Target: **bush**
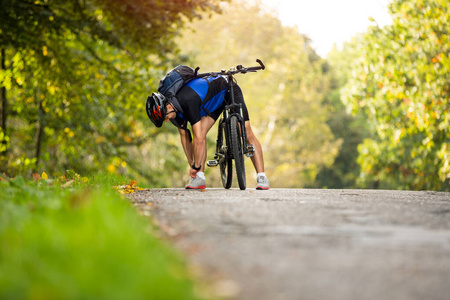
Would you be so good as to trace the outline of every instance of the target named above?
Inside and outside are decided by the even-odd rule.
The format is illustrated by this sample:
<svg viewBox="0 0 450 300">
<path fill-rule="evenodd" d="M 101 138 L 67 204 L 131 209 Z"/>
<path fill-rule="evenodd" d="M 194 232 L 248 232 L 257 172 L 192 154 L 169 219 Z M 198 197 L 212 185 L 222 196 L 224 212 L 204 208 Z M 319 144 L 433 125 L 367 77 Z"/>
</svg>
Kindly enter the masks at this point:
<svg viewBox="0 0 450 300">
<path fill-rule="evenodd" d="M 21 177 L 0 181 L 0 299 L 195 299 L 199 297 L 195 295 L 192 281 L 187 274 L 183 260 L 161 240 L 157 238 L 155 230 L 147 219 L 138 215 L 132 206 L 113 189 L 77 188 L 72 186 L 70 190 L 48 185 L 47 181 L 41 180 L 37 183 L 27 183 Z"/>
</svg>

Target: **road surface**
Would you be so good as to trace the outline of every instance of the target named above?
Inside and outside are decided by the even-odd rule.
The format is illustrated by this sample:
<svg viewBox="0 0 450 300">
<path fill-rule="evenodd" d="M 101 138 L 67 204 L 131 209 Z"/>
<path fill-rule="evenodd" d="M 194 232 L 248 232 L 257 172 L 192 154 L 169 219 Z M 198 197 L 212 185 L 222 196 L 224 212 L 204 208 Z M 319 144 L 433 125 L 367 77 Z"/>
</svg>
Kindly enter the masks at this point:
<svg viewBox="0 0 450 300">
<path fill-rule="evenodd" d="M 173 244 L 186 255 L 191 266 L 215 293 L 229 299 L 249 300 L 318 299 L 335 300 L 393 299 L 397 300 L 450 299 L 450 193 L 368 190 L 273 189 L 268 191 L 209 189 L 201 191 L 178 189 L 156 189 L 132 194 L 133 202 L 143 214 L 151 215 Z"/>
</svg>

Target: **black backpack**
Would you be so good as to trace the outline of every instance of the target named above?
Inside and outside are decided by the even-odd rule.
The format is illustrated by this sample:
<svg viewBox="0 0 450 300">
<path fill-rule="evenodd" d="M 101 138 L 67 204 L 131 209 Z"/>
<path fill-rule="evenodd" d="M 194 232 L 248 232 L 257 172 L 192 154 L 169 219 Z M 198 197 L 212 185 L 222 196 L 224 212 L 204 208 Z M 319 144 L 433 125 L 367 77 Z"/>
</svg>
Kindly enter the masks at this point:
<svg viewBox="0 0 450 300">
<path fill-rule="evenodd" d="M 194 70 L 193 68 L 183 65 L 179 65 L 167 73 L 161 80 L 159 84 L 158 91 L 166 97 L 170 98 L 176 95 L 180 88 L 190 81 L 196 78 L 197 72 L 199 70 L 199 66 Z"/>
</svg>

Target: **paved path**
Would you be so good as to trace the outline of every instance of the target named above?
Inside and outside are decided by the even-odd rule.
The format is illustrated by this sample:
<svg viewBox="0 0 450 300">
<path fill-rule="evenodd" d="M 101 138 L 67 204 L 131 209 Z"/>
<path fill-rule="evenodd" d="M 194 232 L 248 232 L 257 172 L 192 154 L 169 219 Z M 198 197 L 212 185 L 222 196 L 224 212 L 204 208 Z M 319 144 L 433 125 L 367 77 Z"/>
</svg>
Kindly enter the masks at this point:
<svg viewBox="0 0 450 300">
<path fill-rule="evenodd" d="M 450 193 L 365 190 L 336 190 L 272 189 L 268 191 L 209 189 L 205 191 L 189 191 L 181 189 L 165 189 L 139 192 L 133 195 L 134 202 L 144 214 L 151 214 L 173 243 L 186 254 L 191 265 L 199 267 L 202 272 L 201 276 L 213 286 L 218 293 L 233 299 L 257 300 L 310 299 L 342 300 L 387 299 L 403 300 L 420 299 L 450 299 Z"/>
</svg>

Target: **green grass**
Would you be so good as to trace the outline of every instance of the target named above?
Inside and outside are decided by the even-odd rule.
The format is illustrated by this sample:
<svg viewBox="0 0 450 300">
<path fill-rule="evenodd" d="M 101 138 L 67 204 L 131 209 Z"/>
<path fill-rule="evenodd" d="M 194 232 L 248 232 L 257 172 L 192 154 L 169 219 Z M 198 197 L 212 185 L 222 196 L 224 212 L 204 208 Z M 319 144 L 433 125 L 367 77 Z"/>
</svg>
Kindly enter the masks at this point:
<svg viewBox="0 0 450 300">
<path fill-rule="evenodd" d="M 189 276 L 182 258 L 157 236 L 156 229 L 151 224 L 150 220 L 139 215 L 129 202 L 112 189 L 110 185 L 119 184 L 123 179 L 99 176 L 95 184 L 90 181 L 84 183 L 80 182 L 68 188 L 62 188 L 56 184 L 49 185 L 47 181 L 31 182 L 26 183 L 21 177 L 0 182 L 0 299 L 149 299 L 199 299 L 193 281 Z"/>
</svg>

